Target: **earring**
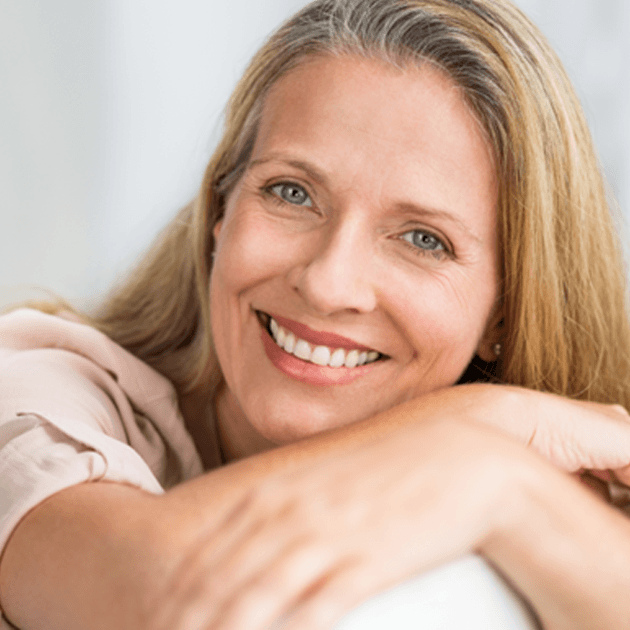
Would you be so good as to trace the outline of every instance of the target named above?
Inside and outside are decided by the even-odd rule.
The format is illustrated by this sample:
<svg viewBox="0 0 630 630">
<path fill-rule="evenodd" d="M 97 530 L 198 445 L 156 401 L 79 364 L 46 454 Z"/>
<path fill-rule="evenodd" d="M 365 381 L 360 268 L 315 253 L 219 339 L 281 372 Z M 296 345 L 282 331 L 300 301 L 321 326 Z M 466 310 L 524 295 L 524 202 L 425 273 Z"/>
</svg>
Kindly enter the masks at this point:
<svg viewBox="0 0 630 630">
<path fill-rule="evenodd" d="M 502 345 L 499 343 L 497 343 L 493 345 L 493 349 L 492 347 L 494 353 L 497 358 L 501 355 L 502 349 Z"/>
</svg>

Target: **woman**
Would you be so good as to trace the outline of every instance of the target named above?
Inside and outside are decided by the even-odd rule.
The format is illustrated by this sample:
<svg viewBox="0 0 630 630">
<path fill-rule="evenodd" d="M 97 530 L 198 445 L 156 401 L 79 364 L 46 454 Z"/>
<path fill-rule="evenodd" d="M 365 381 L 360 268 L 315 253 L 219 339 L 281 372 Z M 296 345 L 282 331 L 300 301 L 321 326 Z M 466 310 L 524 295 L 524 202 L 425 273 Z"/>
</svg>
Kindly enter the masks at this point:
<svg viewBox="0 0 630 630">
<path fill-rule="evenodd" d="M 621 257 L 586 127 L 561 67 L 533 26 L 510 4 L 497 0 L 317 0 L 284 25 L 258 53 L 232 97 L 224 134 L 195 203 L 181 212 L 140 266 L 85 326 L 77 315 L 19 311 L 2 318 L 2 473 L 7 482 L 0 577 L 0 600 L 6 617 L 19 628 L 270 628 L 327 628 L 357 603 L 395 583 L 472 551 L 478 551 L 499 568 L 531 604 L 545 628 L 625 628 L 630 621 L 630 522 L 577 479 L 579 472 L 608 499 L 621 505 L 630 475 L 629 370 L 630 340 Z"/>
</svg>

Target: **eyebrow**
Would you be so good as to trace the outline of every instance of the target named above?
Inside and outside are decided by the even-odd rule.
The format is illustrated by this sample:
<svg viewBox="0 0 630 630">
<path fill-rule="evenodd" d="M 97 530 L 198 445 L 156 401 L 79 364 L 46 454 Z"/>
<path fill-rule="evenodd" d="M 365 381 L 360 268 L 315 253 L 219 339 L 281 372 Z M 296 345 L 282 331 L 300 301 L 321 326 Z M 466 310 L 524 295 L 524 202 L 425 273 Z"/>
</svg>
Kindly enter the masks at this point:
<svg viewBox="0 0 630 630">
<path fill-rule="evenodd" d="M 312 165 L 301 160 L 290 159 L 281 154 L 273 153 L 267 157 L 259 159 L 253 160 L 249 163 L 248 170 L 253 167 L 266 164 L 272 162 L 280 162 L 305 172 L 315 181 L 319 184 L 325 184 L 327 180 L 326 175 L 321 171 Z"/>
<path fill-rule="evenodd" d="M 446 210 L 421 206 L 411 202 L 406 201 L 402 201 L 395 204 L 398 209 L 427 218 L 437 218 L 452 223 L 478 244 L 483 244 L 482 239 L 473 232 L 468 225 L 457 216 Z M 251 168 L 273 162 L 279 162 L 305 172 L 310 178 L 320 185 L 326 184 L 328 178 L 325 174 L 310 163 L 300 160 L 288 158 L 286 155 L 278 153 L 272 153 L 265 157 L 253 160 L 248 164 L 247 171 Z"/>
<path fill-rule="evenodd" d="M 467 224 L 454 214 L 444 210 L 429 208 L 411 203 L 407 202 L 403 202 L 396 204 L 398 207 L 411 213 L 430 218 L 439 218 L 455 225 L 469 237 L 479 245 L 483 244 L 482 239 L 473 232 Z"/>
</svg>

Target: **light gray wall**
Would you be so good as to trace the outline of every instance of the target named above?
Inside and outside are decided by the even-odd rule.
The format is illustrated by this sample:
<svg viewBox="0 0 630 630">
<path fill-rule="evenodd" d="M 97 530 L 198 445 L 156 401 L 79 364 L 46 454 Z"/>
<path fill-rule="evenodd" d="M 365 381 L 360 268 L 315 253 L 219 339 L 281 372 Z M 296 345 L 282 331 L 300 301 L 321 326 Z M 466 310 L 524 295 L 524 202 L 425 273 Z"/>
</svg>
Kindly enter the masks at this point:
<svg viewBox="0 0 630 630">
<path fill-rule="evenodd" d="M 87 237 L 93 217 L 90 205 L 92 196 L 96 191 L 102 142 L 100 120 L 100 62 L 102 7 L 93 3 L 65 0 L 53 2 L 26 0 L 2 0 L 0 4 L 0 291 L 18 283 L 39 283 L 76 295 L 84 292 L 88 281 L 85 272 L 90 256 L 91 243 Z"/>
<path fill-rule="evenodd" d="M 286 16 L 306 3 L 302 0 L 17 0 L 0 0 L 0 303 L 25 296 L 24 287 L 41 285 L 74 300 L 99 294 L 132 261 L 172 213 L 193 195 L 217 135 L 220 114 L 234 83 L 265 35 Z M 540 24 L 560 53 L 576 83 L 592 126 L 607 175 L 626 212 L 630 206 L 630 45 L 630 2 L 626 0 L 519 0 L 519 4 Z"/>
<path fill-rule="evenodd" d="M 233 86 L 254 51 L 279 22 L 305 3 L 299 0 L 47 0 L 0 0 L 0 304 L 30 295 L 29 287 L 41 285 L 73 300 L 97 294 L 130 264 L 172 213 L 193 196 L 215 140 L 220 115 Z"/>
</svg>

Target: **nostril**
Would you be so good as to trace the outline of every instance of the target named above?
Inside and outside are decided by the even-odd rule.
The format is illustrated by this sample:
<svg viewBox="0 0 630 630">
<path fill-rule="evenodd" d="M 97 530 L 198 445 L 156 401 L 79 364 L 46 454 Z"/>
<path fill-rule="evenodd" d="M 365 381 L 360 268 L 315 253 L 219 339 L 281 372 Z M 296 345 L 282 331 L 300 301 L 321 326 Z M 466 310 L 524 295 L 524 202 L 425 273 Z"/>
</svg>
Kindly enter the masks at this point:
<svg viewBox="0 0 630 630">
<path fill-rule="evenodd" d="M 313 264 L 302 272 L 293 284 L 293 290 L 308 304 L 309 308 L 321 314 L 327 314 L 344 311 L 356 314 L 374 311 L 377 302 L 375 292 L 371 284 L 365 281 L 362 275 L 341 266 L 324 266 Z"/>
</svg>

